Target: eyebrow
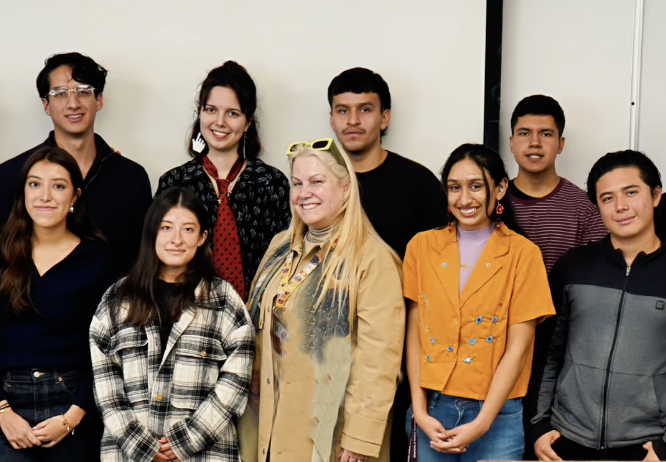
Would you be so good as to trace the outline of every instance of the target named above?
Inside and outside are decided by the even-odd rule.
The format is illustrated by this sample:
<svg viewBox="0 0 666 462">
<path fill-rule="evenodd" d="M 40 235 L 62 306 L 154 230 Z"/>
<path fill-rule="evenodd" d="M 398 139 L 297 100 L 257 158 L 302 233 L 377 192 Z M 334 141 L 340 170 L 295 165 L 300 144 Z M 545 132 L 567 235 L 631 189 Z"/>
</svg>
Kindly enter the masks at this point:
<svg viewBox="0 0 666 462">
<path fill-rule="evenodd" d="M 352 105 L 340 103 L 334 105 L 334 108 L 347 108 L 351 106 L 370 106 L 375 107 L 374 103 L 370 101 L 365 101 L 367 102 L 363 102 L 356 104 L 352 104 Z"/>
<path fill-rule="evenodd" d="M 467 182 L 469 183 L 477 181 L 482 182 L 483 182 L 483 178 L 479 177 L 477 178 L 473 178 L 465 180 L 463 180 L 451 179 L 447 180 L 447 184 L 450 183 L 456 183 Z"/>
<path fill-rule="evenodd" d="M 628 185 L 630 186 L 626 186 L 620 189 L 622 191 L 626 191 L 630 189 L 637 188 L 639 188 L 639 185 Z M 607 191 L 600 193 L 599 197 L 600 196 L 601 197 L 605 195 L 612 194 L 612 191 Z"/>
<path fill-rule="evenodd" d="M 69 181 L 65 178 L 53 178 L 52 181 L 60 181 L 67 182 Z M 31 179 L 32 178 L 40 180 L 42 180 L 42 178 L 38 176 L 34 175 L 30 175 L 27 179 Z"/>
</svg>

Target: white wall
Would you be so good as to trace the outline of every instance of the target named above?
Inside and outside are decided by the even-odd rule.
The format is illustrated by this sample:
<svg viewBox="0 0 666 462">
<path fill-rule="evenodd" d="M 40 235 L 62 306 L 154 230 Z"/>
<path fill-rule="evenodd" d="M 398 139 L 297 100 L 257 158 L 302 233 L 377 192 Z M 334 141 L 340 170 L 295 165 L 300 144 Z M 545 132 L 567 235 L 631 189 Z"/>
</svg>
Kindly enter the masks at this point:
<svg viewBox="0 0 666 462">
<path fill-rule="evenodd" d="M 501 119 L 500 130 L 502 142 L 501 152 L 513 177 L 518 172 L 509 148 L 510 118 L 515 105 L 525 96 L 540 93 L 552 96 L 562 105 L 566 116 L 565 147 L 557 162 L 558 173 L 583 187 L 592 164 L 605 153 L 629 148 L 629 123 L 634 0 L 504 0 L 504 9 Z M 656 20 L 663 25 L 664 15 Z"/>
<path fill-rule="evenodd" d="M 482 142 L 485 20 L 485 0 L 354 1 L 258 0 L 247 2 L 216 0 L 109 1 L 63 0 L 57 2 L 33 1 L 7 2 L 2 8 L 0 94 L 0 162 L 42 141 L 53 125 L 44 113 L 34 82 L 45 58 L 51 54 L 75 50 L 90 55 L 109 70 L 103 110 L 98 114 L 96 129 L 113 147 L 147 167 L 154 189 L 159 174 L 188 160 L 185 151 L 188 128 L 193 119 L 194 103 L 197 87 L 209 70 L 231 58 L 248 68 L 260 91 L 259 117 L 267 162 L 285 169 L 284 151 L 290 142 L 333 135 L 328 124 L 327 87 L 333 77 L 349 67 L 362 66 L 378 71 L 388 82 L 393 98 L 393 119 L 384 145 L 437 171 L 451 151 L 462 142 Z"/>
<path fill-rule="evenodd" d="M 646 153 L 656 164 L 662 174 L 662 181 L 666 183 L 666 146 L 664 142 L 664 129 L 666 122 L 666 29 L 663 24 L 666 19 L 666 3 L 662 0 L 645 0 L 644 15 L 642 62 L 641 83 L 641 91 L 639 109 L 638 142 L 638 149 Z"/>
</svg>

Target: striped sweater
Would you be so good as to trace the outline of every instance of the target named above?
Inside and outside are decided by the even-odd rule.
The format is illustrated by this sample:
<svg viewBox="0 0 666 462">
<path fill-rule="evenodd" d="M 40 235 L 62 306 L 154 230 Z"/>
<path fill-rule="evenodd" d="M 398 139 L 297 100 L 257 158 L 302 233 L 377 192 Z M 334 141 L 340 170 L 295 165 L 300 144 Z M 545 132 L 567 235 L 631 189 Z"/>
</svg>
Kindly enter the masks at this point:
<svg viewBox="0 0 666 462">
<path fill-rule="evenodd" d="M 604 237 L 608 233 L 602 222 L 597 208 L 591 203 L 583 190 L 562 177 L 556 188 L 549 194 L 541 198 L 530 198 L 516 188 L 512 180 L 509 189 L 511 204 L 519 225 L 527 235 L 541 250 L 546 268 L 549 274 L 553 266 L 563 253 L 570 248 L 586 244 Z"/>
</svg>

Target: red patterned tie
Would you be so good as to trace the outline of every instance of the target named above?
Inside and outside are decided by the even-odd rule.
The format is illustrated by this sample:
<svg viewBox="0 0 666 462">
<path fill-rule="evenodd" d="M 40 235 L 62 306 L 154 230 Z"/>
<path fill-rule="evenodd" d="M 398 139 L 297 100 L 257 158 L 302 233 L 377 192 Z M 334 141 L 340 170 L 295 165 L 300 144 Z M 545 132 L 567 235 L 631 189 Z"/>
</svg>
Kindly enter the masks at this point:
<svg viewBox="0 0 666 462">
<path fill-rule="evenodd" d="M 240 241 L 236 219 L 229 203 L 228 196 L 228 187 L 236 178 L 240 172 L 244 163 L 243 159 L 239 157 L 232 167 L 226 179 L 220 179 L 216 168 L 207 156 L 203 156 L 203 165 L 207 173 L 215 179 L 219 192 L 217 220 L 213 229 L 212 241 L 213 253 L 213 262 L 217 276 L 229 282 L 244 300 L 246 300 L 246 291 L 241 252 Z"/>
</svg>

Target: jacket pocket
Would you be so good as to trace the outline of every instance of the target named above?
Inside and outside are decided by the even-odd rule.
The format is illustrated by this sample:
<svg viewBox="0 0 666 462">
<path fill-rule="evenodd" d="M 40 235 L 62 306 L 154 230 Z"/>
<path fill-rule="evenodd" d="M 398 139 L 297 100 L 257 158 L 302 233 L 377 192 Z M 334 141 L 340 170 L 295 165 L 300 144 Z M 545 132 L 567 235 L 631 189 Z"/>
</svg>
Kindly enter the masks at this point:
<svg viewBox="0 0 666 462">
<path fill-rule="evenodd" d="M 662 423 L 662 426 L 664 426 L 666 418 L 666 374 L 660 374 L 653 377 L 653 384 L 657 402 L 660 419 Z"/>
<path fill-rule="evenodd" d="M 196 336 L 182 336 L 175 350 L 175 355 L 173 375 L 173 385 L 171 399 L 172 405 L 177 408 L 195 410 L 215 387 L 223 364 L 227 357 L 220 342 L 215 339 Z"/>
<path fill-rule="evenodd" d="M 128 400 L 132 405 L 141 402 L 146 402 L 149 400 L 147 379 L 148 373 L 148 366 L 147 362 L 148 352 L 148 341 L 145 330 L 129 327 L 119 331 L 112 339 L 109 354 L 115 362 L 121 365 L 121 371 L 126 395 Z"/>
</svg>

